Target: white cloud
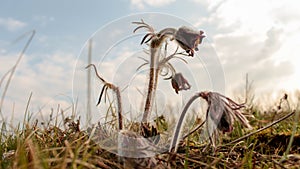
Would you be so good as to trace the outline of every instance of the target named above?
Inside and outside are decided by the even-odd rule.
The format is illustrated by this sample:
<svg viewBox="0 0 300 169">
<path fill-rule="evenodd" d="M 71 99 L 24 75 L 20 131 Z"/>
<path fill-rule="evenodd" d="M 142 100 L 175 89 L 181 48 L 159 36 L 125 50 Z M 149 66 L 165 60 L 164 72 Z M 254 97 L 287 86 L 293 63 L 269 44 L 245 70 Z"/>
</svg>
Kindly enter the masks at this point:
<svg viewBox="0 0 300 169">
<path fill-rule="evenodd" d="M 216 50 L 219 51 L 219 57 L 224 66 L 224 70 L 226 75 L 227 86 L 226 86 L 229 91 L 244 85 L 243 77 L 244 77 L 246 73 L 249 73 L 250 78 L 255 81 L 258 86 L 256 86 L 258 91 L 266 91 L 275 90 L 286 87 L 283 83 L 284 79 L 292 75 L 295 67 L 292 62 L 287 60 L 283 60 L 279 61 L 275 55 L 282 50 L 283 42 L 283 33 L 282 29 L 270 28 L 266 33 L 265 31 L 265 36 L 260 37 L 256 39 L 256 36 L 252 36 L 247 34 L 234 35 L 230 34 L 224 34 L 215 38 L 215 42 Z M 285 57 L 285 55 L 281 55 L 280 57 Z"/>
<path fill-rule="evenodd" d="M 207 0 L 190 0 L 201 5 L 207 6 L 208 11 L 209 10 L 212 10 L 216 8 L 225 1 L 221 0 L 213 0 L 215 1 Z"/>
<path fill-rule="evenodd" d="M 231 0 L 215 5 L 215 3 L 202 0 L 194 0 L 208 6 L 215 6 L 213 10 L 208 9 L 209 15 L 201 19 L 194 25 L 203 29 L 207 28 L 210 35 L 215 35 L 212 37 L 214 47 L 215 47 L 220 59 L 223 64 L 226 77 L 227 91 L 231 91 L 243 86 L 245 74 L 249 72 L 249 77 L 257 84 L 256 89 L 259 91 L 275 91 L 281 89 L 292 90 L 299 89 L 296 84 L 291 82 L 298 82 L 299 72 L 297 61 L 299 57 L 297 55 L 300 51 L 296 44 L 299 44 L 299 35 L 300 25 L 298 21 L 300 14 L 298 8 L 300 3 L 296 1 L 260 1 L 256 0 L 252 1 L 247 1 Z"/>
<path fill-rule="evenodd" d="M 16 30 L 24 28 L 27 24 L 21 21 L 11 18 L 0 18 L 0 27 L 3 27 L 9 31 L 16 31 Z"/>
<path fill-rule="evenodd" d="M 42 26 L 46 26 L 49 22 L 51 22 L 55 21 L 55 18 L 51 16 L 49 17 L 50 16 L 39 15 L 35 15 L 37 16 L 33 16 L 33 20 L 37 22 Z"/>
<path fill-rule="evenodd" d="M 35 115 L 40 111 L 46 113 L 45 116 L 49 116 L 51 108 L 55 108 L 59 104 L 63 110 L 64 109 L 71 105 L 71 99 L 65 99 L 71 96 L 72 87 L 73 69 L 76 59 L 72 54 L 57 52 L 56 53 L 36 56 L 37 55 L 25 55 L 18 66 L 9 86 L 2 109 L 2 113 L 5 117 L 9 117 L 11 114 L 13 105 L 16 107 L 14 108 L 16 121 L 22 120 L 29 95 L 32 91 L 33 95 L 29 107 L 29 111 Z M 0 57 L 2 64 L 5 60 L 5 66 L 1 66 L 0 70 L 1 76 L 12 67 L 16 60 L 17 54 L 10 53 Z M 7 80 L 6 78 L 0 89 L 0 93 L 3 94 L 3 87 Z"/>
<path fill-rule="evenodd" d="M 260 32 L 263 28 L 263 30 L 267 30 L 272 22 L 271 18 L 270 17 L 270 10 L 274 7 L 272 6 L 276 6 L 276 3 L 271 3 L 267 1 L 248 1 L 230 0 L 232 1 L 227 1 L 220 5 L 220 7 L 215 11 L 217 12 L 219 17 L 222 18 L 222 23 L 219 23 L 223 26 L 227 26 L 235 23 L 239 23 L 239 30 L 255 32 Z"/>
<path fill-rule="evenodd" d="M 163 6 L 168 5 L 173 2 L 175 2 L 175 0 L 129 0 L 131 1 L 131 5 L 136 8 L 140 9 L 144 9 L 144 8 L 146 5 L 155 7 L 159 7 Z"/>
</svg>

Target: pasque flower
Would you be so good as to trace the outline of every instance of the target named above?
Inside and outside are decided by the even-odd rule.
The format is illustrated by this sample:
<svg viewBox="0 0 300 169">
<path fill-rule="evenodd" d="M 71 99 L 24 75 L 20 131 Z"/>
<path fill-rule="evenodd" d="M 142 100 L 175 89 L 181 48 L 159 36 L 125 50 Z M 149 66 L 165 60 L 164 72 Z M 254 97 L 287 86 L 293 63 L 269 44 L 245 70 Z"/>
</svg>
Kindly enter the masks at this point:
<svg viewBox="0 0 300 169">
<path fill-rule="evenodd" d="M 177 73 L 172 77 L 171 82 L 172 86 L 175 90 L 175 91 L 178 95 L 178 91 L 185 90 L 187 90 L 191 88 L 191 86 L 188 82 L 183 76 L 181 73 Z"/>
<path fill-rule="evenodd" d="M 247 119 L 239 110 L 245 106 L 243 104 L 239 104 L 227 97 L 215 92 L 202 92 L 201 91 L 200 96 L 201 97 L 207 101 L 208 105 L 207 114 L 212 120 L 217 127 L 218 130 L 224 132 L 222 133 L 231 132 L 233 129 L 233 124 L 236 119 L 245 127 L 251 129 L 252 127 Z"/>
<path fill-rule="evenodd" d="M 233 131 L 233 124 L 236 119 L 244 126 L 252 130 L 252 127 L 247 119 L 239 110 L 244 107 L 244 104 L 239 104 L 234 102 L 234 101 L 227 97 L 215 92 L 210 92 L 206 91 L 204 92 L 200 92 L 191 97 L 185 105 L 179 118 L 177 122 L 173 136 L 169 148 L 169 152 L 177 152 L 179 140 L 179 136 L 181 135 L 182 129 L 184 122 L 185 117 L 189 108 L 193 102 L 199 98 L 199 97 L 207 101 L 208 105 L 205 121 L 197 127 L 195 131 L 201 127 L 204 123 L 208 124 L 209 117 L 212 121 L 214 126 L 220 131 L 224 133 Z M 209 135 L 210 140 L 213 145 L 215 145 L 215 140 L 212 139 L 211 135 Z M 214 134 L 214 131 L 211 133 L 208 130 L 209 134 Z M 215 127 L 212 128 L 215 129 Z"/>
<path fill-rule="evenodd" d="M 187 27 L 183 26 L 178 29 L 175 35 L 175 39 L 178 43 L 182 49 L 183 49 L 187 52 L 189 56 L 193 56 L 194 54 L 194 50 L 197 51 L 198 51 L 198 45 L 202 43 L 202 41 L 205 36 L 203 31 L 199 31 L 199 32 Z"/>
</svg>

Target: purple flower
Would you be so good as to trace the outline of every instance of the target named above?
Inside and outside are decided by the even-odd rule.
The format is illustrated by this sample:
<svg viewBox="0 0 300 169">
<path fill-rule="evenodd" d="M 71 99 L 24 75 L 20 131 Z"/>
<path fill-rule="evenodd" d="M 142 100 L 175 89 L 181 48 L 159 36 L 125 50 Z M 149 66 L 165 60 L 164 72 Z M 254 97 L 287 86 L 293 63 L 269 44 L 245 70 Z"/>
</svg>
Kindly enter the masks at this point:
<svg viewBox="0 0 300 169">
<path fill-rule="evenodd" d="M 218 130 L 224 132 L 222 133 L 231 132 L 233 129 L 233 124 L 236 119 L 240 121 L 243 126 L 248 128 L 251 129 L 252 127 L 247 119 L 239 110 L 244 107 L 244 106 L 245 105 L 236 103 L 229 98 L 215 92 L 202 92 L 201 91 L 200 96 L 208 102 L 207 116 L 209 116 L 217 127 Z"/>
<path fill-rule="evenodd" d="M 179 28 L 175 35 L 175 38 L 178 43 L 182 49 L 183 49 L 187 52 L 189 56 L 193 56 L 194 54 L 194 50 L 197 51 L 198 51 L 198 45 L 202 43 L 202 41 L 205 36 L 203 31 L 199 31 L 199 32 L 187 27 L 184 26 Z"/>
<path fill-rule="evenodd" d="M 181 73 L 177 73 L 172 77 L 171 82 L 172 86 L 175 90 L 175 91 L 178 95 L 178 91 L 185 90 L 186 90 L 190 89 L 191 85 L 188 82 L 183 76 Z"/>
</svg>

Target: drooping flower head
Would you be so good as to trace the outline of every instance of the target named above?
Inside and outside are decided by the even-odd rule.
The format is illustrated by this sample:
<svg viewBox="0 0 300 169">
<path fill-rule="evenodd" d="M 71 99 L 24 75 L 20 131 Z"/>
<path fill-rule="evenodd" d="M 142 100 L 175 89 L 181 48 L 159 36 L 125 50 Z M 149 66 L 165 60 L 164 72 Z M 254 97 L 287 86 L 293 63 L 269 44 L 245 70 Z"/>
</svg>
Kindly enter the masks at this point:
<svg viewBox="0 0 300 169">
<path fill-rule="evenodd" d="M 191 86 L 188 82 L 183 76 L 181 73 L 177 73 L 172 77 L 171 82 L 172 86 L 175 90 L 175 91 L 178 95 L 178 91 L 185 90 L 187 90 L 191 88 Z"/>
<path fill-rule="evenodd" d="M 207 114 L 212 120 L 217 127 L 218 130 L 224 132 L 222 133 L 231 132 L 233 129 L 233 124 L 236 119 L 245 127 L 251 129 L 252 127 L 247 119 L 240 111 L 240 109 L 244 107 L 244 106 L 245 105 L 236 103 L 232 100 L 231 99 L 220 94 L 215 92 L 202 92 L 201 91 L 200 96 L 201 97 L 207 101 L 208 105 Z"/>
<path fill-rule="evenodd" d="M 238 104 L 233 101 L 229 98 L 215 92 L 211 92 L 205 91 L 207 92 L 200 92 L 191 97 L 185 105 L 181 113 L 176 125 L 169 149 L 169 152 L 177 152 L 178 148 L 179 140 L 184 122 L 185 117 L 189 108 L 193 102 L 199 98 L 199 97 L 207 101 L 208 105 L 205 121 L 193 130 L 193 132 L 199 129 L 204 123 L 208 125 L 209 119 L 212 119 L 213 125 L 207 127 L 210 140 L 213 145 L 215 145 L 215 137 L 218 132 L 215 132 L 215 129 L 224 133 L 233 131 L 233 126 L 234 120 L 238 119 L 239 122 L 244 126 L 250 129 L 252 128 L 247 119 L 239 110 L 244 107 L 244 104 Z M 209 127 L 213 127 L 212 133 Z M 192 133 L 189 133 L 186 137 Z"/>
<path fill-rule="evenodd" d="M 205 36 L 203 31 L 199 31 L 199 32 L 187 27 L 184 26 L 179 28 L 175 35 L 175 39 L 178 43 L 182 49 L 183 49 L 187 52 L 189 56 L 193 56 L 194 54 L 194 50 L 197 51 L 198 51 L 198 45 L 202 43 L 202 41 Z"/>
</svg>

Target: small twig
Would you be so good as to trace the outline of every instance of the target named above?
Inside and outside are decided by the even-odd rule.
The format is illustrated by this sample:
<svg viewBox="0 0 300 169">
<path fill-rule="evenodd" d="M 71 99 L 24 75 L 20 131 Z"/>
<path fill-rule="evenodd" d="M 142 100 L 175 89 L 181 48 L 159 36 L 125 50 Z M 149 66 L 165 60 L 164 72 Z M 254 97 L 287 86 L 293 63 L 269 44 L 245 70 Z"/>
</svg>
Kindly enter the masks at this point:
<svg viewBox="0 0 300 169">
<path fill-rule="evenodd" d="M 268 160 L 274 163 L 274 164 L 279 166 L 280 168 L 287 169 L 284 165 L 280 164 L 281 163 L 277 161 L 273 158 L 278 158 L 280 157 L 268 156 L 255 152 L 254 153 L 262 158 L 265 158 L 263 159 Z"/>
<path fill-rule="evenodd" d="M 286 167 L 279 162 L 274 159 L 271 159 L 271 160 L 274 164 L 279 166 L 280 167 L 284 169 L 288 169 Z"/>
<path fill-rule="evenodd" d="M 235 140 L 230 142 L 231 143 L 224 144 L 226 145 L 233 144 L 238 142 L 253 135 L 262 131 L 273 126 L 274 125 L 288 118 L 294 114 L 295 114 L 295 109 L 294 111 L 287 115 L 271 123 L 266 126 L 255 131 L 243 136 L 244 137 L 241 137 Z"/>
<path fill-rule="evenodd" d="M 187 138 L 187 137 L 195 132 L 200 128 L 203 126 L 206 121 L 205 119 L 202 123 L 197 126 L 191 131 L 187 134 L 183 136 L 183 139 Z"/>
<path fill-rule="evenodd" d="M 208 167 L 214 168 L 216 167 L 210 166 L 210 165 L 200 161 L 189 158 L 187 158 L 187 157 L 176 153 L 175 155 L 179 157 L 180 158 L 184 159 L 191 162 L 202 165 Z"/>
<path fill-rule="evenodd" d="M 298 110 L 295 116 L 293 127 L 293 128 L 290 139 L 289 138 L 289 142 L 286 150 L 281 160 L 279 161 L 281 162 L 287 158 L 287 156 L 289 153 L 293 143 L 297 128 L 297 126 L 299 122 L 299 112 Z"/>
</svg>

